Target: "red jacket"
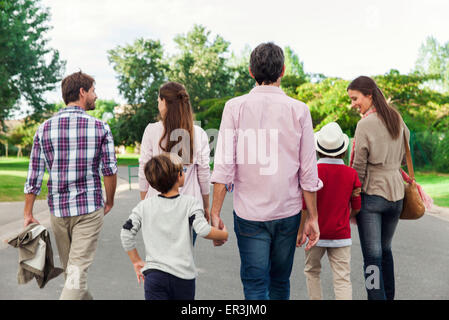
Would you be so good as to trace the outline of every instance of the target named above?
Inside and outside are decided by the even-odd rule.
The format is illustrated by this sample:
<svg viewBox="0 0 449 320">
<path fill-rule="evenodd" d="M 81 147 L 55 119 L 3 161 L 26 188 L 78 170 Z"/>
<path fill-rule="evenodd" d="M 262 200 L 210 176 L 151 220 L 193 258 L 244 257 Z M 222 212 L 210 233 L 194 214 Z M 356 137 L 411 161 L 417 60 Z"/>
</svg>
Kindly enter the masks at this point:
<svg viewBox="0 0 449 320">
<path fill-rule="evenodd" d="M 342 159 L 321 158 L 318 162 L 318 174 L 324 185 L 317 193 L 317 202 L 318 220 L 320 232 L 320 239 L 326 240 L 351 239 L 350 219 L 350 209 L 361 209 L 361 196 L 352 197 L 353 190 L 361 187 L 357 172 L 352 168 L 345 165 Z M 306 209 L 305 203 L 303 200 L 303 209 Z"/>
</svg>

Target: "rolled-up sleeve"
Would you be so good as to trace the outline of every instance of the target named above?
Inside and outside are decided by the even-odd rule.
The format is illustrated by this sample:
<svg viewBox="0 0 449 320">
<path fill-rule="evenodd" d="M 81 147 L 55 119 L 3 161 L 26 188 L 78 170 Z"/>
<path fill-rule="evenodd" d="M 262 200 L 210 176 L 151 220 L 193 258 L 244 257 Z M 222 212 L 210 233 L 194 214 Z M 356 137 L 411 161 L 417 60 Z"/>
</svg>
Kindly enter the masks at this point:
<svg viewBox="0 0 449 320">
<path fill-rule="evenodd" d="M 147 192 L 149 188 L 149 184 L 145 176 L 144 169 L 146 163 L 150 160 L 153 155 L 152 144 L 151 128 L 149 124 L 146 128 L 142 137 L 140 152 L 138 177 L 139 183 L 139 188 L 141 192 Z"/>
<path fill-rule="evenodd" d="M 313 192 L 320 190 L 323 186 L 323 182 L 319 179 L 318 174 L 315 143 L 312 120 L 309 108 L 306 105 L 304 115 L 301 119 L 302 134 L 301 136 L 299 154 L 299 162 L 300 166 L 299 171 L 299 183 L 302 189 L 306 191 Z"/>
<path fill-rule="evenodd" d="M 25 183 L 24 190 L 24 194 L 31 194 L 40 195 L 42 183 L 45 170 L 45 163 L 42 151 L 41 146 L 39 135 L 40 127 L 36 132 L 34 137 L 33 146 L 31 151 L 28 172 L 27 179 Z"/>
<path fill-rule="evenodd" d="M 116 174 L 118 170 L 113 138 L 112 133 L 108 124 L 104 123 L 104 127 L 105 133 L 101 149 L 102 151 L 101 156 L 102 172 L 103 176 L 108 176 Z"/>
<path fill-rule="evenodd" d="M 204 216 L 204 211 L 199 201 L 195 199 L 192 199 L 192 202 L 189 211 L 189 218 L 194 220 L 193 221 L 192 226 L 195 231 L 198 235 L 202 237 L 206 237 L 210 232 L 211 231 L 211 227 L 207 221 Z"/>
<path fill-rule="evenodd" d="M 221 122 L 215 151 L 214 162 L 214 168 L 212 173 L 211 182 L 213 183 L 230 184 L 234 181 L 236 157 L 236 127 L 235 129 L 232 113 L 232 107 L 227 102 L 224 108 Z"/>
<path fill-rule="evenodd" d="M 198 162 L 197 160 L 198 168 L 198 179 L 200 187 L 201 193 L 202 195 L 206 195 L 210 193 L 210 165 L 209 167 L 210 159 L 210 155 L 209 140 L 207 134 L 204 130 L 200 128 L 201 132 L 200 141 L 200 149 L 198 155 Z"/>
</svg>

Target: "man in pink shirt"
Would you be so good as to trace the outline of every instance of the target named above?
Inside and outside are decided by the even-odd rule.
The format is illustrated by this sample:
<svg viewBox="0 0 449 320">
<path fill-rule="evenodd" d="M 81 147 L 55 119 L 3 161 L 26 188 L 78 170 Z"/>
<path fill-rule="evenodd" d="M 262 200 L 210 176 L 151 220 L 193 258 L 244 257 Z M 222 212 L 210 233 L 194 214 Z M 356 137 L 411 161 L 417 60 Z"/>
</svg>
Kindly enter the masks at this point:
<svg viewBox="0 0 449 320">
<path fill-rule="evenodd" d="M 308 107 L 303 103 L 287 96 L 280 88 L 280 81 L 285 71 L 283 50 L 273 43 L 262 43 L 251 54 L 249 72 L 258 84 L 248 94 L 229 100 L 225 106 L 220 127 L 215 155 L 214 168 L 211 180 L 214 186 L 211 214 L 212 225 L 220 228 L 224 226 L 220 213 L 226 192 L 226 185 L 234 184 L 234 228 L 237 238 L 241 261 L 241 269 L 240 273 L 246 299 L 290 299 L 290 277 L 295 249 L 296 236 L 299 226 L 303 194 L 309 213 L 302 236 L 301 246 L 309 239 L 306 250 L 315 245 L 319 238 L 318 216 L 316 206 L 316 191 L 322 187 L 322 182 L 318 177 L 312 120 Z M 225 242 L 215 241 L 214 245 L 221 245 Z"/>
</svg>

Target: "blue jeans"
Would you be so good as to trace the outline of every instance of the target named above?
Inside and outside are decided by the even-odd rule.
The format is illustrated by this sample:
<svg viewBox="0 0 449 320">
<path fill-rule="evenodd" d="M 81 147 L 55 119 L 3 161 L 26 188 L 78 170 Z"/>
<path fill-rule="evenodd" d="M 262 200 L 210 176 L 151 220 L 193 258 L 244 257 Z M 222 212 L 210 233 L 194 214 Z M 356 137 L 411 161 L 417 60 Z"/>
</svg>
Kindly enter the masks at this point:
<svg viewBox="0 0 449 320">
<path fill-rule="evenodd" d="M 179 278 L 175 276 L 157 269 L 150 269 L 143 272 L 145 279 L 144 284 L 145 300 L 194 300 L 195 292 L 195 279 L 188 280 Z"/>
<path fill-rule="evenodd" d="M 237 238 L 241 262 L 240 274 L 246 300 L 288 300 L 290 296 L 290 279 L 296 245 L 297 232 L 299 228 L 301 214 L 300 213 L 291 217 L 270 221 L 262 222 L 245 220 L 237 216 L 234 211 L 234 228 Z"/>
<path fill-rule="evenodd" d="M 364 260 L 364 267 L 365 285 L 369 300 L 393 300 L 395 293 L 394 265 L 391 245 L 394 233 L 397 226 L 402 209 L 403 203 L 403 199 L 392 203 L 381 196 L 362 194 L 362 203 L 361 210 L 356 217 L 362 252 Z"/>
</svg>

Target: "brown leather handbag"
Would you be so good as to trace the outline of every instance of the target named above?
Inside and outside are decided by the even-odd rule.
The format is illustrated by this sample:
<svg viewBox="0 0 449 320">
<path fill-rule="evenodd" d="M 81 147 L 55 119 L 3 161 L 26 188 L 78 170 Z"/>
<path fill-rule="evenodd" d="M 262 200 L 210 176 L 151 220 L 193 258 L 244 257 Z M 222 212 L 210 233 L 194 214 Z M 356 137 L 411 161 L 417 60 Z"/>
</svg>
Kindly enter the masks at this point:
<svg viewBox="0 0 449 320">
<path fill-rule="evenodd" d="M 423 202 L 418 190 L 415 179 L 412 160 L 409 145 L 406 138 L 405 131 L 404 132 L 404 141 L 406 152 L 406 157 L 408 173 L 410 180 L 406 181 L 405 188 L 405 193 L 403 201 L 403 209 L 399 219 L 414 220 L 421 218 L 424 214 L 426 209 Z"/>
</svg>

